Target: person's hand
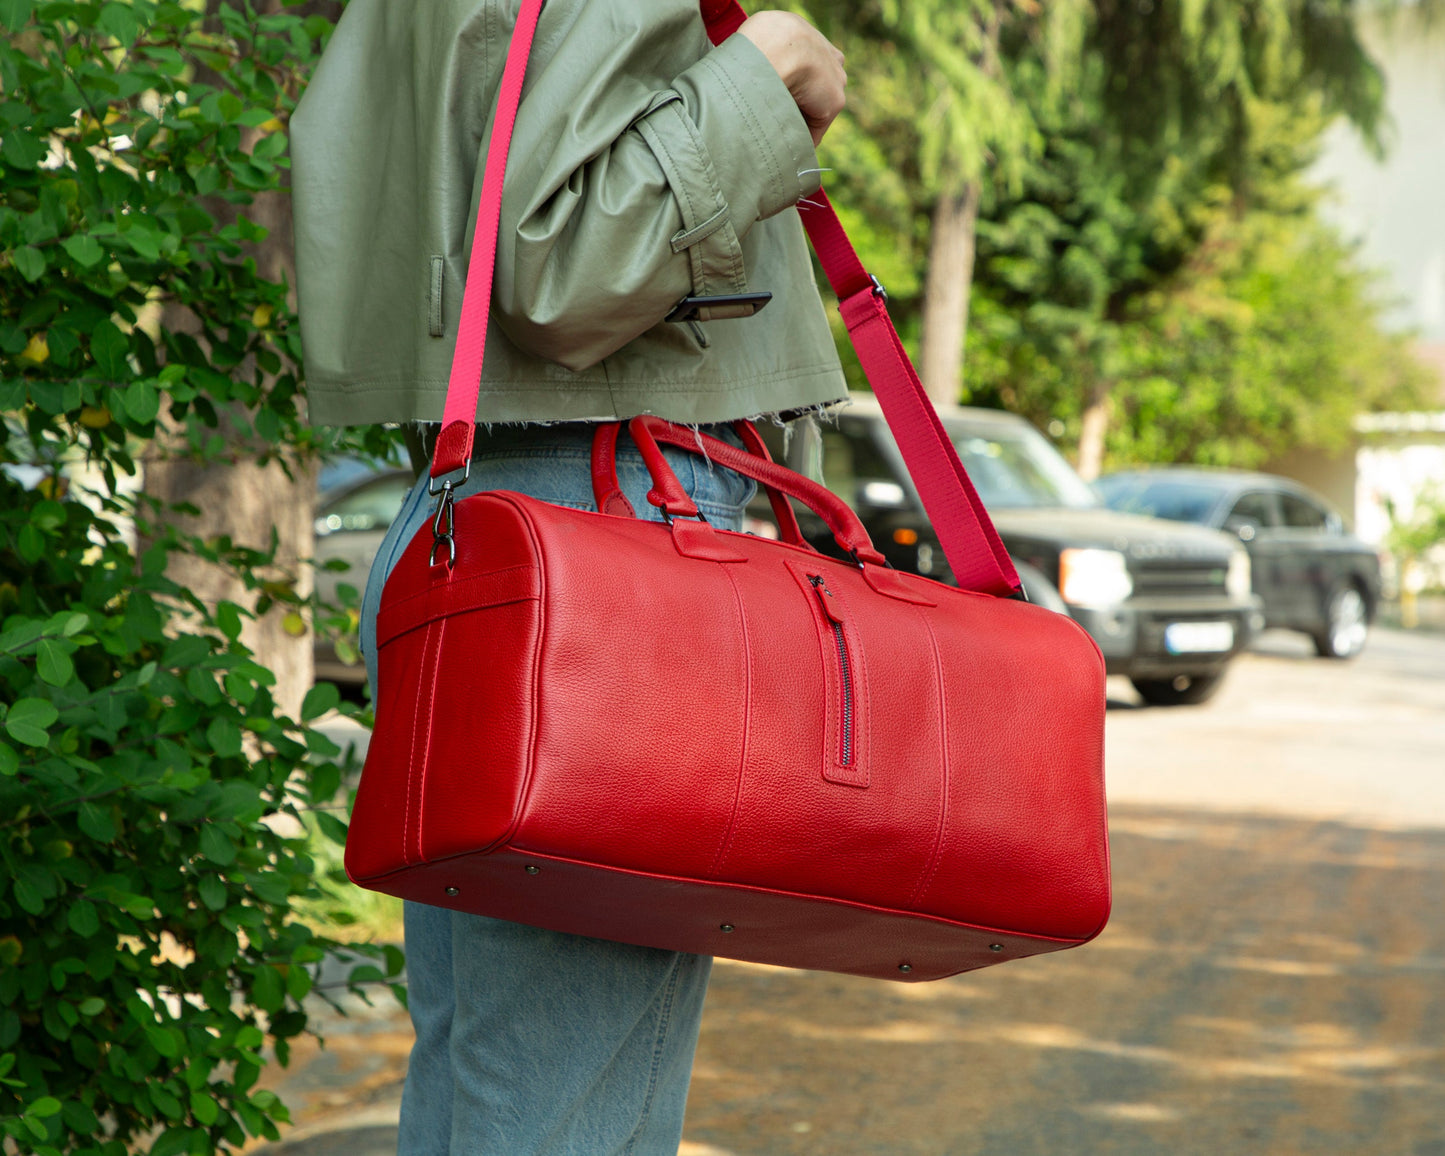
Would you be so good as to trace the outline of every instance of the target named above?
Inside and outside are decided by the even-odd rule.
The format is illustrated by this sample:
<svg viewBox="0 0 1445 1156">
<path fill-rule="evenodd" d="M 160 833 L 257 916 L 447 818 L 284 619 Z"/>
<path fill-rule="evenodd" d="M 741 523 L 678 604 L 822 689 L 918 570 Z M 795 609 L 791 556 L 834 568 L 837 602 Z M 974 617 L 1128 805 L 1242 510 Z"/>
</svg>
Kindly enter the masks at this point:
<svg viewBox="0 0 1445 1156">
<path fill-rule="evenodd" d="M 754 43 L 771 63 L 790 91 L 807 123 L 815 146 L 821 141 L 829 126 L 844 106 L 846 79 L 843 53 L 835 47 L 813 26 L 796 14 L 766 9 L 751 16 L 740 26 L 739 33 Z"/>
</svg>

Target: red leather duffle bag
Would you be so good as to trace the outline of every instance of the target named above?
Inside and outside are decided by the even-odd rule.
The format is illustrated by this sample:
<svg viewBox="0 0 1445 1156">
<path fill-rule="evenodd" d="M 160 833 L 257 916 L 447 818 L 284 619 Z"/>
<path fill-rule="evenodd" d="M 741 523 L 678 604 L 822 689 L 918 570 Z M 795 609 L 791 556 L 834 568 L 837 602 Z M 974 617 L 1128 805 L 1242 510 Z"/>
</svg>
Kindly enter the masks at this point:
<svg viewBox="0 0 1445 1156">
<path fill-rule="evenodd" d="M 889 569 L 850 507 L 821 486 L 770 461 L 755 431 L 742 425 L 745 450 L 647 416 L 629 423 L 667 522 L 637 519 L 615 482 L 616 423 L 599 427 L 592 455 L 598 513 L 561 507 L 501 490 L 454 500 L 455 476 L 469 461 L 506 149 L 539 0 L 526 0 L 513 41 L 488 162 L 446 415 L 432 466 L 439 506 L 387 579 L 378 620 L 379 690 L 376 723 L 351 822 L 345 866 L 357 884 L 425 903 L 634 944 L 902 980 L 923 980 L 1083 943 L 1102 930 L 1111 903 L 1103 780 L 1104 663 L 1091 638 L 1068 617 L 1015 599 L 1015 572 L 894 335 L 881 299 L 821 195 L 802 212 L 862 359 L 960 585 L 955 587 Z M 659 441 L 696 450 L 770 488 L 781 540 L 716 529 L 702 520 L 657 447 Z M 818 553 L 803 540 L 787 499 L 801 501 L 827 522 L 846 561 Z"/>
</svg>

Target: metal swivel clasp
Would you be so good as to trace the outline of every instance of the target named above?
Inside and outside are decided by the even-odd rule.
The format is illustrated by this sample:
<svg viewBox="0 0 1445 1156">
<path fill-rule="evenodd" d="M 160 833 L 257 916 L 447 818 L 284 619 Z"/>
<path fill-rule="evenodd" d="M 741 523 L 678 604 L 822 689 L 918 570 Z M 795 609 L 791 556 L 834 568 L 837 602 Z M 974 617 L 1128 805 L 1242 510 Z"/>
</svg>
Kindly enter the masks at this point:
<svg viewBox="0 0 1445 1156">
<path fill-rule="evenodd" d="M 449 479 L 441 483 L 440 496 L 435 516 L 432 523 L 433 543 L 429 557 L 429 564 L 435 566 L 439 549 L 445 542 L 448 552 L 447 566 L 449 570 L 455 567 L 456 555 L 454 509 L 454 482 Z"/>
</svg>

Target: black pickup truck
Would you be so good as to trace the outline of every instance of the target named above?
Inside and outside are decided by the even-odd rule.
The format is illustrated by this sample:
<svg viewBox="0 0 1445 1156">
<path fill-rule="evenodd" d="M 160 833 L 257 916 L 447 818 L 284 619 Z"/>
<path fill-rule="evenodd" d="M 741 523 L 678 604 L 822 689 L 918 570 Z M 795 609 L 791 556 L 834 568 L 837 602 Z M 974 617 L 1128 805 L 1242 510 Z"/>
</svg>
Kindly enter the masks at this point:
<svg viewBox="0 0 1445 1156">
<path fill-rule="evenodd" d="M 1212 530 L 1109 510 L 1043 436 L 1023 418 L 998 411 L 958 407 L 940 415 L 1018 570 L 1029 600 L 1076 618 L 1099 643 L 1110 673 L 1128 676 L 1146 703 L 1170 706 L 1203 702 L 1216 691 L 1231 660 L 1264 625 L 1260 599 L 1251 593 L 1250 560 L 1237 538 Z M 817 478 L 851 504 L 892 566 L 950 582 L 951 573 L 875 400 L 857 396 L 835 420 L 797 422 L 785 449 L 781 429 L 760 427 L 779 458 L 800 472 Z M 838 552 L 824 523 L 799 509 L 803 533 L 820 551 Z M 762 533 L 771 530 L 766 500 L 761 494 L 747 528 Z"/>
</svg>

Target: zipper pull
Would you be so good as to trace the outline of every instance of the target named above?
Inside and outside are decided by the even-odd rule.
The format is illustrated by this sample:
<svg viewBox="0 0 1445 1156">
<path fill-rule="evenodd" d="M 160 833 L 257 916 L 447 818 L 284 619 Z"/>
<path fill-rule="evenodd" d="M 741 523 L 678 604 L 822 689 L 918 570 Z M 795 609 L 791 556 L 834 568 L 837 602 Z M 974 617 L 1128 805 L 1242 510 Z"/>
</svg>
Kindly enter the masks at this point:
<svg viewBox="0 0 1445 1156">
<path fill-rule="evenodd" d="M 842 610 L 837 598 L 827 587 L 825 579 L 820 575 L 809 575 L 808 580 L 814 588 L 821 606 L 825 615 L 830 622 L 836 624 L 842 624 L 845 620 Z"/>
</svg>

